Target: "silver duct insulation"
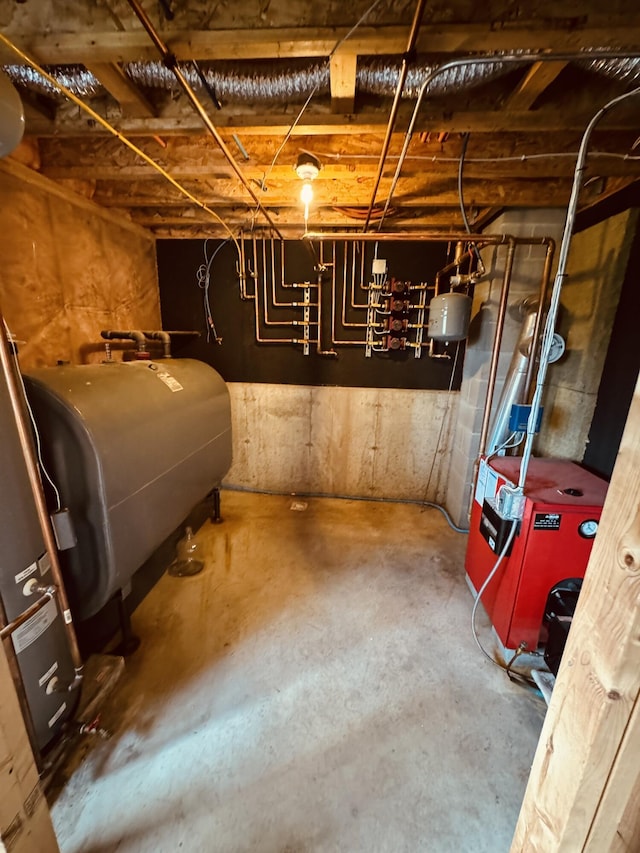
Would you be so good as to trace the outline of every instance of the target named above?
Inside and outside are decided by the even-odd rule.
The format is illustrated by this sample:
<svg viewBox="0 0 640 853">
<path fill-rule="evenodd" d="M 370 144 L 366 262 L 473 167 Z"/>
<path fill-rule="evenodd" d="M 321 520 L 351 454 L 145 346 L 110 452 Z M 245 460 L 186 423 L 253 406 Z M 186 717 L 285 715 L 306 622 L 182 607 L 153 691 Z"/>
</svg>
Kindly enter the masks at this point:
<svg viewBox="0 0 640 853">
<path fill-rule="evenodd" d="M 636 85 L 640 80 L 640 60 L 636 58 L 614 60 L 608 59 L 596 59 L 586 63 L 579 63 L 588 70 L 596 72 L 611 79 L 614 79 L 626 85 Z"/>
<path fill-rule="evenodd" d="M 518 403 L 526 403 L 524 396 L 526 388 L 526 378 L 527 368 L 531 355 L 531 348 L 533 341 L 533 335 L 538 306 L 538 299 L 533 296 L 523 300 L 511 308 L 511 313 L 522 319 L 519 335 L 515 345 L 512 357 L 504 382 L 500 398 L 496 410 L 488 444 L 486 446 L 488 455 L 493 455 L 498 449 L 502 447 L 509 437 L 508 425 L 512 405 Z"/>
<path fill-rule="evenodd" d="M 208 84 L 222 101 L 235 102 L 305 99 L 314 91 L 321 94 L 329 92 L 329 64 L 325 61 L 291 61 L 249 63 L 243 62 L 222 62 L 211 65 L 199 64 Z M 136 83 L 144 87 L 168 89 L 176 86 L 175 76 L 162 62 L 141 63 L 130 63 L 125 66 L 126 74 Z M 195 69 L 188 63 L 181 63 L 182 72 L 193 87 L 201 87 L 201 81 Z"/>
<path fill-rule="evenodd" d="M 201 66 L 208 84 L 224 102 L 238 102 L 303 101 L 313 92 L 319 95 L 327 95 L 330 87 L 329 61 L 304 60 L 264 61 L 251 63 L 227 61 Z M 497 58 L 495 63 L 472 64 L 442 72 L 429 87 L 428 94 L 438 96 L 468 89 L 490 81 L 511 69 Z M 357 89 L 359 93 L 386 96 L 394 96 L 400 71 L 401 58 L 360 57 L 357 70 Z M 97 78 L 81 65 L 46 67 L 48 73 L 78 96 L 88 98 L 104 95 L 104 90 Z M 640 79 L 640 59 L 589 59 L 579 63 L 582 67 L 628 85 L 637 83 Z M 128 63 L 124 69 L 133 82 L 145 88 L 172 89 L 176 86 L 174 76 L 162 62 Z M 45 96 L 56 98 L 62 97 L 58 89 L 31 67 L 24 65 L 7 65 L 3 68 L 13 83 Z M 404 98 L 415 97 L 425 77 L 437 68 L 439 64 L 418 58 L 408 71 L 403 93 Z M 194 67 L 189 63 L 181 63 L 181 69 L 192 87 L 201 88 L 202 84 Z"/>
<path fill-rule="evenodd" d="M 47 72 L 76 95 L 89 98 L 103 94 L 104 90 L 98 79 L 82 65 L 70 65 L 66 66 L 44 67 Z M 29 66 L 25 65 L 8 65 L 3 68 L 14 84 L 25 87 L 31 91 L 51 97 L 58 98 L 62 96 L 59 90 L 38 72 Z"/>
<path fill-rule="evenodd" d="M 509 66 L 496 60 L 496 63 L 476 65 L 472 64 L 442 72 L 428 87 L 427 94 L 433 96 L 441 95 L 470 88 L 492 80 L 510 70 Z M 378 58 L 367 58 L 358 62 L 357 77 L 357 87 L 359 92 L 384 96 L 391 96 L 396 92 L 402 59 Z M 425 78 L 437 69 L 438 63 L 419 61 L 409 67 L 402 93 L 403 98 L 416 97 Z"/>
</svg>

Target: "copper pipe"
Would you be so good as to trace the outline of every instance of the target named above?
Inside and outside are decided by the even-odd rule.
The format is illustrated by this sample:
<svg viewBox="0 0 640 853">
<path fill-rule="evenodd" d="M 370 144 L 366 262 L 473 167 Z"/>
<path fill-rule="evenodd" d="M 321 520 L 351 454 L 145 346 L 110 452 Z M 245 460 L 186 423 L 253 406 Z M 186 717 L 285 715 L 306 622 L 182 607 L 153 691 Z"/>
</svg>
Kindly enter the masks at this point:
<svg viewBox="0 0 640 853">
<path fill-rule="evenodd" d="M 378 165 L 378 169 L 363 231 L 366 232 L 369 226 L 390 145 L 408 69 L 410 55 L 414 50 L 426 0 L 418 0 L 405 52 L 402 59 L 397 87 L 391 109 Z"/>
<path fill-rule="evenodd" d="M 537 360 L 540 342 L 542 325 L 542 318 L 545 311 L 552 264 L 555 251 L 555 242 L 552 238 L 548 238 L 547 246 L 540 288 L 538 309 L 536 317 L 533 331 L 528 363 L 525 376 L 524 389 L 524 399 L 530 402 L 530 396 L 534 373 Z"/>
<path fill-rule="evenodd" d="M 167 68 L 171 71 L 212 137 L 219 147 L 238 178 L 254 201 L 275 233 L 283 240 L 283 237 L 248 180 L 204 108 L 193 89 L 179 67 L 175 56 L 164 43 L 156 30 L 152 22 L 137 0 L 128 0 L 129 4 L 153 42 Z"/>
<path fill-rule="evenodd" d="M 373 242 L 404 242 L 408 241 L 419 242 L 423 241 L 438 242 L 448 242 L 462 239 L 475 242 L 482 241 L 488 244 L 506 243 L 508 238 L 502 235 L 492 235 L 470 234 L 459 232 L 455 233 L 431 231 L 368 233 L 358 233 L 348 231 L 327 233 L 319 232 L 306 232 L 301 239 L 308 241 L 316 241 L 321 242 L 331 240 L 339 240 Z M 529 240 L 540 244 L 540 240 Z"/>
<path fill-rule="evenodd" d="M 347 292 L 348 268 L 348 249 L 349 243 L 345 240 L 343 246 L 344 255 L 343 272 L 342 302 L 341 321 L 342 328 L 366 328 L 368 323 L 353 322 L 347 321 L 347 300 L 346 296 Z M 351 307 L 355 309 L 368 310 L 368 304 L 358 304 L 355 300 L 356 257 L 355 244 L 352 251 L 351 280 L 350 284 L 351 302 Z M 334 293 L 334 303 L 335 301 L 335 291 Z"/>
<path fill-rule="evenodd" d="M 468 249 L 460 254 L 456 254 L 456 258 L 447 264 L 436 273 L 435 279 L 436 295 L 438 294 L 439 290 L 440 278 L 448 272 L 460 266 L 465 260 L 475 258 L 475 251 L 472 249 Z M 481 243 L 475 241 L 474 245 L 479 249 L 483 247 Z"/>
<path fill-rule="evenodd" d="M 253 242 L 254 264 L 254 293 L 252 297 L 254 305 L 255 339 L 257 343 L 292 344 L 302 344 L 310 342 L 303 339 L 289 338 L 282 339 L 280 338 L 262 338 L 260 334 L 260 314 L 259 289 L 257 280 L 258 276 L 257 271 L 257 244 L 254 236 Z"/>
<path fill-rule="evenodd" d="M 333 350 L 323 350 L 322 345 L 322 275 L 326 268 L 325 264 L 318 264 L 317 269 L 317 298 L 318 302 L 317 315 L 317 331 L 316 350 L 317 354 L 323 356 L 336 357 L 338 353 Z M 333 247 L 333 261 L 332 266 L 335 275 L 335 241 Z"/>
<path fill-rule="evenodd" d="M 263 322 L 265 326 L 293 326 L 304 325 L 303 321 L 294 320 L 284 321 L 278 321 L 269 319 L 268 308 L 268 284 L 267 279 L 268 273 L 267 240 L 263 240 L 262 249 L 263 271 Z M 291 308 L 296 307 L 293 303 L 284 303 L 276 302 L 275 297 L 275 264 L 274 243 L 271 239 L 271 264 L 271 289 L 272 301 L 274 306 L 285 307 Z"/>
<path fill-rule="evenodd" d="M 47 603 L 53 599 L 57 591 L 55 586 L 48 587 L 42 596 L 25 610 L 18 616 L 0 630 L 0 639 L 4 640 L 11 636 L 16 630 L 44 607 Z"/>
<path fill-rule="evenodd" d="M 332 272 L 332 299 L 331 322 L 331 335 L 332 345 L 366 346 L 366 341 L 340 340 L 336 339 L 336 315 L 337 293 L 337 281 L 336 266 L 334 262 Z M 344 327 L 351 327 L 355 326 L 366 327 L 366 323 L 359 324 L 347 323 L 345 319 L 346 295 L 346 283 L 348 262 L 347 261 L 347 244 L 345 243 L 344 249 L 343 272 L 342 301 L 342 306 L 341 325 Z M 335 258 L 335 242 L 334 244 L 334 260 Z"/>
<path fill-rule="evenodd" d="M 74 687 L 78 685 L 82 679 L 83 664 L 78 645 L 59 560 L 57 548 L 40 476 L 38 462 L 32 442 L 31 427 L 26 414 L 22 392 L 16 376 L 16 369 L 5 331 L 4 319 L 0 310 L 0 364 L 8 389 L 11 407 L 13 412 L 23 455 L 45 546 L 51 565 L 52 577 L 57 589 L 64 627 L 75 671 Z"/>
<path fill-rule="evenodd" d="M 479 453 L 484 454 L 487 437 L 493 397 L 497 373 L 506 310 L 516 246 L 515 238 L 509 238 L 506 262 L 503 277 L 496 326 L 496 331 L 493 343 L 487 388 L 487 392 L 480 435 L 479 448 Z"/>
</svg>

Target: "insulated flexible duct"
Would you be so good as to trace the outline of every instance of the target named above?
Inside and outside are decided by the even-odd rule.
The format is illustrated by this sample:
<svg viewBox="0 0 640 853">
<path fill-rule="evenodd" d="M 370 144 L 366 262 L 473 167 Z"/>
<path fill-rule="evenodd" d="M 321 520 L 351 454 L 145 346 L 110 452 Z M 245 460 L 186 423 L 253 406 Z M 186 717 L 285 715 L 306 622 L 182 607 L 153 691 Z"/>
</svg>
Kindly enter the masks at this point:
<svg viewBox="0 0 640 853">
<path fill-rule="evenodd" d="M 589 62 L 579 64 L 587 69 L 598 73 L 611 79 L 614 79 L 626 85 L 636 85 L 640 80 L 640 60 L 632 58 L 615 60 L 609 59 L 595 59 Z"/>
<path fill-rule="evenodd" d="M 200 66 L 207 82 L 220 98 L 228 102 L 304 101 L 314 90 L 318 95 L 328 95 L 330 87 L 329 61 L 301 60 L 256 61 L 252 63 L 227 61 Z M 495 63 L 472 63 L 443 72 L 427 87 L 430 96 L 444 95 L 478 86 L 506 73 L 510 68 L 497 57 Z M 357 89 L 360 93 L 393 97 L 400 73 L 401 57 L 359 57 L 357 73 Z M 81 65 L 47 67 L 50 74 L 78 96 L 89 98 L 104 95 L 104 90 L 98 79 Z M 176 87 L 175 76 L 162 62 L 133 62 L 123 66 L 133 82 L 143 87 L 168 90 Z M 590 59 L 579 63 L 582 67 L 626 84 L 632 84 L 640 80 L 640 59 Z M 54 86 L 30 66 L 13 64 L 4 66 L 6 73 L 15 84 L 49 97 L 62 97 Z M 418 57 L 408 70 L 402 94 L 404 98 L 416 97 L 423 80 L 437 69 L 438 63 Z M 191 85 L 200 88 L 202 84 L 196 69 L 187 62 L 181 64 L 181 71 Z"/>
<path fill-rule="evenodd" d="M 104 94 L 104 90 L 98 79 L 82 65 L 45 67 L 47 71 L 57 80 L 78 96 L 90 98 Z M 31 91 L 51 97 L 62 98 L 63 96 L 56 88 L 37 71 L 28 65 L 11 64 L 3 67 L 14 84 L 25 87 Z"/>
</svg>

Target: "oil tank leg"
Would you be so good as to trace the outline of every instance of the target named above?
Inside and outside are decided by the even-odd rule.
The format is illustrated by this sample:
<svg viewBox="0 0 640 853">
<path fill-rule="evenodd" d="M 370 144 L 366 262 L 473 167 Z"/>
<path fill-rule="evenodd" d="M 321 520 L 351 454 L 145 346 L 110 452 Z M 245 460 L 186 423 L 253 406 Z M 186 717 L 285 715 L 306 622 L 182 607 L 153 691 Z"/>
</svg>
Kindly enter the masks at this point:
<svg viewBox="0 0 640 853">
<path fill-rule="evenodd" d="M 223 522 L 223 519 L 221 515 L 221 505 L 220 490 L 219 488 L 215 488 L 212 493 L 213 501 L 213 510 L 211 519 L 212 523 L 219 524 Z"/>
<path fill-rule="evenodd" d="M 114 651 L 115 654 L 125 657 L 135 652 L 141 643 L 140 638 L 133 634 L 131 624 L 130 615 L 125 605 L 122 590 L 118 590 L 115 596 L 118 609 L 118 614 L 121 633 L 121 641 Z"/>
</svg>

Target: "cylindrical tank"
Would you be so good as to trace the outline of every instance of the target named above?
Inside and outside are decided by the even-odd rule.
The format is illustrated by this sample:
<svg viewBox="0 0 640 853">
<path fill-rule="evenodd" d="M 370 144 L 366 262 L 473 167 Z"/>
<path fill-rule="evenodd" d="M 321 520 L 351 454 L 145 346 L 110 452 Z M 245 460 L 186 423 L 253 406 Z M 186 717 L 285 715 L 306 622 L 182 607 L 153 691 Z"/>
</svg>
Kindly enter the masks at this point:
<svg viewBox="0 0 640 853">
<path fill-rule="evenodd" d="M 182 522 L 197 503 L 219 485 L 231 464 L 231 421 L 228 389 L 219 374 L 205 363 L 189 359 L 168 360 L 45 368 L 31 372 L 24 380 L 39 429 L 45 458 L 61 493 L 63 504 L 69 508 L 77 537 L 77 546 L 61 552 L 61 562 L 72 609 L 77 620 L 87 619 L 99 611 Z"/>
<path fill-rule="evenodd" d="M 24 585 L 34 578 L 44 587 L 52 583 L 50 564 L 45 548 L 16 426 L 11 409 L 5 376 L 0 376 L 0 594 L 8 621 L 12 621 L 37 599 L 38 594 L 26 597 L 23 592 Z M 73 682 L 75 673 L 58 604 L 54 598 L 14 632 L 12 638 L 38 747 L 41 751 L 54 739 L 66 721 L 74 712 L 80 690 L 71 693 L 52 691 L 53 678 L 63 685 Z"/>
<path fill-rule="evenodd" d="M 471 310 L 471 298 L 463 293 L 450 292 L 433 297 L 429 305 L 428 337 L 436 341 L 455 341 L 464 340 L 467 336 Z"/>
</svg>

